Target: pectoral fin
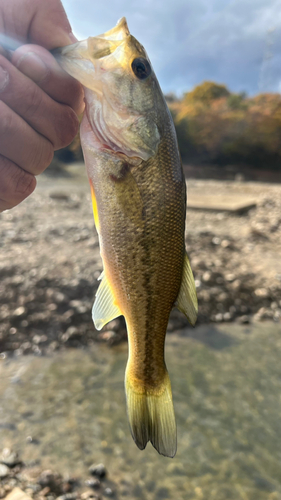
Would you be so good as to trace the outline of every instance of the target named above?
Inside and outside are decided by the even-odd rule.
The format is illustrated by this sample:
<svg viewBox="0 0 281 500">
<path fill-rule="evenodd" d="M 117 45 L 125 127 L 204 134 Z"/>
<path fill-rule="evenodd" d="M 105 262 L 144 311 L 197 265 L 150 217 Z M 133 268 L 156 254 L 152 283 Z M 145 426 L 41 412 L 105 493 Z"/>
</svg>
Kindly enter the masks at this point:
<svg viewBox="0 0 281 500">
<path fill-rule="evenodd" d="M 175 305 L 180 311 L 184 313 L 191 325 L 194 326 L 197 318 L 198 306 L 196 290 L 193 275 L 190 264 L 187 254 L 185 254 L 184 261 L 182 280 L 180 289 Z"/>
<path fill-rule="evenodd" d="M 93 307 L 92 312 L 92 316 L 95 327 L 97 330 L 101 330 L 106 324 L 122 314 L 119 308 L 116 304 L 112 290 L 106 277 L 103 276 L 97 292 L 95 301 Z"/>
</svg>

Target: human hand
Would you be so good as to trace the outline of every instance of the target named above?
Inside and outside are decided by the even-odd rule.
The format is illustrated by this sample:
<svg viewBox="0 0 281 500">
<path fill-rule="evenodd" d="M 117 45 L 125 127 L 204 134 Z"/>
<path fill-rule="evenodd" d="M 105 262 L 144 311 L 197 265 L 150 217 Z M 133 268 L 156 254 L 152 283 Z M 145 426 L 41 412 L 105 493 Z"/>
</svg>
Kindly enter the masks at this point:
<svg viewBox="0 0 281 500">
<path fill-rule="evenodd" d="M 10 0 L 4 3 L 0 1 L 0 31 L 27 44 L 17 49 L 9 60 L 0 53 L 0 211 L 13 207 L 32 193 L 36 185 L 35 176 L 42 172 L 51 162 L 54 151 L 68 145 L 77 133 L 79 123 L 77 116 L 83 109 L 83 95 L 81 85 L 62 70 L 48 50 L 75 42 L 65 13 L 59 0 Z"/>
</svg>

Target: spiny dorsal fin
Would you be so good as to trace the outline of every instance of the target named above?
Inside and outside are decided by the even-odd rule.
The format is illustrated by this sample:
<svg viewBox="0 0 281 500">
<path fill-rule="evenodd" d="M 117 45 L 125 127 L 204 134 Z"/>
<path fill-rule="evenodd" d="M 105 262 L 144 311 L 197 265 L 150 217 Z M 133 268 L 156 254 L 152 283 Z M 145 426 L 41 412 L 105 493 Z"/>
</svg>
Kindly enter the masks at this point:
<svg viewBox="0 0 281 500">
<path fill-rule="evenodd" d="M 92 311 L 92 316 L 95 327 L 97 330 L 101 330 L 106 324 L 122 314 L 119 308 L 116 304 L 112 290 L 104 273 L 102 273 L 102 280 L 99 286 L 96 296 Z"/>
<path fill-rule="evenodd" d="M 175 305 L 180 311 L 184 313 L 191 325 L 194 326 L 197 318 L 198 306 L 196 290 L 193 275 L 187 254 L 185 253 L 183 270 L 182 281 L 180 289 Z"/>
</svg>

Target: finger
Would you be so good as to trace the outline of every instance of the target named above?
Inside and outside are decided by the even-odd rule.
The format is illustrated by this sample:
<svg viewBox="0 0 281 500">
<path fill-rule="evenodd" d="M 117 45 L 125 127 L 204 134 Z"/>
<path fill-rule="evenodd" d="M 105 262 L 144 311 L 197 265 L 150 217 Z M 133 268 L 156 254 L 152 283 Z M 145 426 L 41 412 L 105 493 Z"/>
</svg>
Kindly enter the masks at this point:
<svg viewBox="0 0 281 500">
<path fill-rule="evenodd" d="M 19 116 L 4 103 L 0 101 L 0 154 L 8 158 L 20 167 L 29 172 L 36 175 L 45 170 L 50 164 L 53 157 L 53 147 L 50 141 L 49 141 L 35 131 Z"/>
<path fill-rule="evenodd" d="M 72 43 L 76 40 L 72 33 L 71 28 L 62 4 L 60 0 L 14 0 L 12 1 L 0 2 L 0 29 L 19 40 L 28 40 L 32 43 L 36 43 L 43 46 L 49 50 Z M 4 20 L 1 27 L 1 18 Z"/>
<path fill-rule="evenodd" d="M 77 116 L 73 110 L 68 106 L 58 103 L 52 99 L 33 82 L 19 71 L 8 61 L 4 57 L 0 55 L 0 65 L 7 75 L 8 81 L 0 94 L 0 99 L 24 119 L 28 124 L 52 143 L 55 149 L 59 149 L 68 145 L 73 139 L 77 133 L 79 124 Z"/>
<path fill-rule="evenodd" d="M 32 80 L 53 99 L 57 101 L 70 106 L 77 114 L 81 114 L 84 108 L 83 93 L 82 87 L 80 83 L 65 72 L 59 65 L 51 54 L 47 50 L 42 47 L 34 45 L 23 45 L 13 53 L 12 62 L 19 70 Z"/>
<path fill-rule="evenodd" d="M 72 30 L 66 14 L 62 4 L 59 0 L 35 0 L 34 17 L 33 15 L 29 30 L 30 41 L 41 45 L 50 50 L 57 47 L 66 45 L 70 43 L 74 43 L 76 39 L 72 33 Z"/>
<path fill-rule="evenodd" d="M 36 180 L 33 175 L 25 171 L 8 159 L 0 155 L 0 212 L 11 208 L 17 205 L 32 193 L 36 186 Z"/>
</svg>

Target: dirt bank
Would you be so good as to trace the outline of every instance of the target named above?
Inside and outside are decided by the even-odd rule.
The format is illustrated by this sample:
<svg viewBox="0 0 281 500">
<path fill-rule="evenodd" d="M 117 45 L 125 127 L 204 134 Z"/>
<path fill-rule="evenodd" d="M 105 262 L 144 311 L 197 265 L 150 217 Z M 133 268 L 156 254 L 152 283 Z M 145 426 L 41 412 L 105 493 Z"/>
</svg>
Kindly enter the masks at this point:
<svg viewBox="0 0 281 500">
<path fill-rule="evenodd" d="M 123 320 L 116 320 L 100 332 L 95 331 L 91 318 L 91 308 L 98 283 L 97 279 L 102 269 L 97 237 L 93 221 L 89 190 L 82 165 L 73 166 L 61 177 L 40 177 L 38 189 L 33 195 L 18 207 L 0 215 L 0 352 L 15 351 L 19 354 L 32 352 L 38 353 L 55 350 L 62 346 L 74 346 L 88 345 L 96 341 L 106 341 L 112 345 L 127 337 Z M 187 247 L 195 277 L 199 301 L 199 323 L 206 322 L 238 321 L 242 322 L 261 321 L 266 318 L 280 323 L 281 311 L 281 185 L 245 183 L 225 181 L 188 180 L 188 192 L 203 199 L 205 194 L 212 193 L 250 196 L 258 201 L 257 207 L 246 214 L 238 216 L 222 213 L 187 210 Z M 172 312 L 168 332 L 184 327 L 187 323 L 183 315 L 176 310 Z"/>
</svg>

